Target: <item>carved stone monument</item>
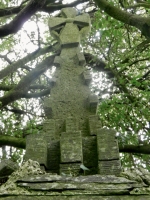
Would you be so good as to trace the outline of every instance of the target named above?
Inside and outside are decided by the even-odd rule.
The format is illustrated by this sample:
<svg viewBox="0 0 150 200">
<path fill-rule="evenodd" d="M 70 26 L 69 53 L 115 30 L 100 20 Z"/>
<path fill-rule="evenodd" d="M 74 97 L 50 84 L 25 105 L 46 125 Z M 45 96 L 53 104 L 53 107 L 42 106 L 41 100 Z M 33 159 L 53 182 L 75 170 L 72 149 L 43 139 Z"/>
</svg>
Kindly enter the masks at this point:
<svg viewBox="0 0 150 200">
<path fill-rule="evenodd" d="M 38 135 L 31 135 L 27 137 L 26 156 L 26 160 L 31 159 L 35 160 L 45 167 L 47 171 L 62 174 L 72 173 L 78 175 L 82 171 L 80 166 L 83 165 L 90 169 L 85 172 L 88 174 L 114 174 L 118 175 L 121 171 L 121 167 L 119 159 L 119 154 L 117 141 L 115 137 L 115 131 L 101 128 L 101 124 L 96 112 L 98 101 L 98 97 L 90 92 L 89 85 L 92 79 L 89 71 L 85 69 L 86 62 L 81 47 L 81 39 L 85 38 L 90 30 L 90 18 L 88 14 L 77 15 L 75 8 L 65 8 L 61 10 L 61 17 L 54 17 L 49 20 L 49 26 L 51 34 L 59 43 L 61 51 L 60 55 L 55 57 L 54 64 L 56 67 L 56 71 L 52 79 L 53 85 L 49 98 L 45 99 L 44 107 L 47 118 L 44 124 L 43 132 Z"/>
<path fill-rule="evenodd" d="M 44 123 L 43 130 L 40 134 L 34 134 L 27 136 L 25 161 L 19 169 L 11 174 L 7 182 L 0 187 L 0 196 L 1 200 L 55 200 L 106 200 L 150 200 L 150 173 L 142 169 L 136 169 L 134 173 L 128 172 L 124 172 L 120 174 L 121 168 L 119 158 L 119 154 L 117 141 L 114 130 L 105 129 L 101 128 L 101 124 L 96 113 L 96 109 L 98 101 L 96 96 L 92 95 L 88 86 L 91 79 L 90 73 L 85 70 L 85 61 L 84 56 L 80 48 L 80 40 L 89 32 L 90 20 L 87 14 L 76 16 L 76 10 L 73 8 L 66 8 L 62 10 L 62 17 L 50 19 L 49 24 L 51 34 L 59 41 L 61 50 L 60 56 L 55 58 L 56 72 L 53 78 L 53 86 L 50 97 L 45 100 L 45 111 L 47 118 Z M 46 169 L 46 172 L 40 169 L 42 168 Z"/>
</svg>

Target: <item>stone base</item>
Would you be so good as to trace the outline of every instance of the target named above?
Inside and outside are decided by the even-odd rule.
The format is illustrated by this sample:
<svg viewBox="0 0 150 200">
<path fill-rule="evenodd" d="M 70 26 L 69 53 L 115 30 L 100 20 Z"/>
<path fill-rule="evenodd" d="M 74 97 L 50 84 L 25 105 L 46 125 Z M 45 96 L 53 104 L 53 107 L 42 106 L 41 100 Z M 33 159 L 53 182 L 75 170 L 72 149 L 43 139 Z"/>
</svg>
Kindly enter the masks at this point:
<svg viewBox="0 0 150 200">
<path fill-rule="evenodd" d="M 70 200 L 149 200 L 150 198 L 150 196 L 144 195 L 137 196 L 135 195 L 133 196 L 129 195 L 121 196 L 123 195 L 119 196 L 95 196 L 97 195 L 93 196 L 87 195 L 71 196 L 65 196 L 59 195 L 61 196 L 13 196 L 5 197 L 1 197 L 1 200 L 28 200 L 26 199 L 31 200 L 60 200 L 60 199 L 63 200 L 67 200 L 65 199 Z"/>
</svg>

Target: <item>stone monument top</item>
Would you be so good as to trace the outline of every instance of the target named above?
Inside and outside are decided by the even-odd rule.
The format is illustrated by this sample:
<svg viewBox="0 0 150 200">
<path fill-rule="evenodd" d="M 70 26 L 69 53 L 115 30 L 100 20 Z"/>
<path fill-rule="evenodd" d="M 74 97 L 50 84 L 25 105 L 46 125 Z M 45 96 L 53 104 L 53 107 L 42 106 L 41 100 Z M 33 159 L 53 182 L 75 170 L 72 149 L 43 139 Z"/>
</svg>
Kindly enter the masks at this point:
<svg viewBox="0 0 150 200">
<path fill-rule="evenodd" d="M 59 43 L 61 48 L 61 52 L 59 56 L 55 56 L 54 65 L 57 66 L 56 71 L 54 75 L 53 80 L 55 80 L 55 84 L 51 90 L 51 94 L 49 98 L 45 100 L 45 112 L 47 117 L 53 119 L 65 119 L 68 117 L 75 117 L 79 122 L 81 118 L 87 118 L 91 113 L 91 111 L 95 114 L 95 110 L 91 110 L 90 110 L 90 98 L 92 98 L 91 92 L 88 86 L 91 80 L 90 74 L 85 68 L 85 59 L 82 51 L 80 45 L 81 39 L 85 38 L 88 33 L 90 29 L 90 18 L 88 14 L 84 14 L 82 15 L 76 16 L 77 14 L 76 9 L 72 8 L 65 8 L 61 10 L 62 17 L 54 17 L 49 20 L 49 26 L 51 34 Z M 96 97 L 95 109 L 98 101 Z"/>
</svg>

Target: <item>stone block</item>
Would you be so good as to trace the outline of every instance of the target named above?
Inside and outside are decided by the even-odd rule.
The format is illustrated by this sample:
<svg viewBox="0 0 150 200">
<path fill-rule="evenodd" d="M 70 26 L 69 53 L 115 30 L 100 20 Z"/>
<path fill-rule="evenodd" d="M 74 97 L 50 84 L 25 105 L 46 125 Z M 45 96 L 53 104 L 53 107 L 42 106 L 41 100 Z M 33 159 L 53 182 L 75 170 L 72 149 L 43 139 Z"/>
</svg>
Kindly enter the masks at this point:
<svg viewBox="0 0 150 200">
<path fill-rule="evenodd" d="M 76 16 L 74 22 L 74 23 L 79 25 L 83 27 L 85 26 L 89 26 L 90 24 L 90 16 L 86 13 L 84 13 L 84 14 Z M 88 33 L 89 32 L 85 33 L 88 34 Z"/>
<path fill-rule="evenodd" d="M 90 115 L 89 118 L 89 124 L 88 122 L 89 126 L 89 129 L 90 135 L 97 135 L 97 129 L 99 129 L 103 126 L 102 125 L 100 121 L 98 116 L 96 115 Z"/>
<path fill-rule="evenodd" d="M 81 131 L 78 131 L 74 132 L 66 132 L 61 134 L 60 143 L 61 160 L 61 163 L 69 163 L 82 162 L 82 142 Z"/>
<path fill-rule="evenodd" d="M 53 116 L 53 114 L 51 105 L 49 105 L 49 98 L 45 98 L 43 107 L 44 109 L 45 114 L 50 120 Z"/>
<path fill-rule="evenodd" d="M 43 135 L 31 134 L 26 137 L 26 153 L 24 157 L 25 162 L 26 161 L 30 159 L 31 159 L 40 163 L 40 165 L 45 165 L 43 166 L 47 167 L 47 142 L 44 140 Z"/>
<path fill-rule="evenodd" d="M 43 124 L 43 129 L 44 131 L 48 131 L 55 132 L 55 120 L 53 119 L 48 119 L 44 121 Z"/>
<path fill-rule="evenodd" d="M 61 59 L 59 56 L 55 56 L 54 62 L 53 62 L 56 67 L 60 67 Z"/>
<path fill-rule="evenodd" d="M 79 129 L 81 132 L 82 137 L 87 136 L 89 136 L 88 123 L 88 119 L 86 118 L 79 118 Z"/>
<path fill-rule="evenodd" d="M 81 171 L 80 167 L 81 163 L 65 163 L 67 164 L 63 163 L 65 164 L 60 164 L 60 175 L 66 175 L 75 176 L 79 175 L 80 171 Z"/>
<path fill-rule="evenodd" d="M 61 9 L 61 12 L 63 17 L 74 18 L 77 14 L 77 12 L 75 8 L 70 8 L 72 7 L 68 8 L 70 9 L 66 8 Z"/>
<path fill-rule="evenodd" d="M 92 80 L 92 76 L 90 72 L 91 71 L 85 71 L 84 73 L 83 71 L 83 76 L 85 84 L 88 85 L 90 84 Z"/>
<path fill-rule="evenodd" d="M 77 52 L 77 58 L 79 62 L 80 67 L 81 66 L 85 66 L 86 63 L 85 58 L 83 54 L 79 49 Z"/>
<path fill-rule="evenodd" d="M 64 133 L 66 129 L 65 124 L 65 120 L 61 119 L 56 119 L 55 122 L 56 138 L 59 139 L 60 139 L 60 136 L 63 131 Z"/>
<path fill-rule="evenodd" d="M 118 176 L 120 174 L 121 170 L 121 165 L 119 160 L 111 160 L 107 161 L 98 161 L 98 173 L 102 175 L 114 175 Z"/>
<path fill-rule="evenodd" d="M 67 23 L 63 29 L 62 30 L 59 37 L 60 39 L 60 44 L 62 48 L 67 48 L 78 47 L 78 46 L 80 42 L 80 36 L 78 27 L 72 23 Z"/>
<path fill-rule="evenodd" d="M 66 120 L 66 132 L 71 132 L 80 130 L 79 129 L 79 123 L 77 119 L 72 117 L 68 117 Z"/>
<path fill-rule="evenodd" d="M 50 32 L 54 30 L 59 30 L 57 29 L 61 27 L 62 29 L 62 24 L 64 27 L 65 21 L 65 19 L 63 18 L 56 17 L 54 18 L 50 18 L 48 23 L 50 31 Z"/>
<path fill-rule="evenodd" d="M 96 114 L 97 106 L 99 101 L 98 100 L 98 99 L 97 95 L 93 94 L 94 95 L 90 95 L 89 97 L 90 111 Z"/>
<path fill-rule="evenodd" d="M 57 173 L 59 172 L 60 155 L 60 141 L 56 140 L 52 140 L 54 141 L 49 141 L 48 145 L 48 149 L 47 162 L 48 169 L 50 172 Z"/>
<path fill-rule="evenodd" d="M 88 137 L 84 137 L 82 138 L 83 152 L 83 164 L 89 169 L 91 170 L 87 172 L 89 173 L 87 174 L 97 174 L 98 161 L 97 148 L 97 143 L 96 136 L 90 136 Z"/>
<path fill-rule="evenodd" d="M 19 165 L 18 167 L 18 164 L 8 159 L 5 159 L 1 161 L 0 166 L 0 178 L 4 176 L 8 176 L 13 172 L 18 169 Z"/>
<path fill-rule="evenodd" d="M 97 146 L 98 156 L 98 160 L 114 160 L 119 159 L 119 153 L 118 142 L 116 136 L 116 132 L 114 130 L 110 129 L 102 128 L 103 129 L 98 129 L 97 132 Z"/>
<path fill-rule="evenodd" d="M 45 120 L 45 122 L 43 124 L 43 133 L 42 134 L 44 139 L 48 142 L 51 140 L 54 140 L 56 138 L 55 129 L 55 120 L 51 119 L 47 119 L 49 120 Z"/>
</svg>

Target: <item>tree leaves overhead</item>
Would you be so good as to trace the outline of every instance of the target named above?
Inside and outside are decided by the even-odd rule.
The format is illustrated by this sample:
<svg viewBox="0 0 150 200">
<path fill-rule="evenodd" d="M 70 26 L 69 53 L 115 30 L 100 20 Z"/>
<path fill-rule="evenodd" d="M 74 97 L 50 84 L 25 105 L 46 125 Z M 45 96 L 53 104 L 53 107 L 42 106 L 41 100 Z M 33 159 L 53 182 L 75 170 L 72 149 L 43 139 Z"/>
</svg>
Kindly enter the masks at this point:
<svg viewBox="0 0 150 200">
<path fill-rule="evenodd" d="M 73 6 L 77 8 L 79 14 L 86 12 L 91 16 L 91 32 L 87 40 L 82 41 L 82 47 L 87 63 L 87 67 L 93 74 L 93 81 L 90 88 L 99 96 L 99 103 L 98 113 L 102 122 L 103 126 L 114 128 L 119 132 L 119 142 L 120 152 L 129 152 L 122 157 L 125 166 L 137 165 L 137 159 L 140 159 L 148 167 L 147 161 L 150 157 L 138 155 L 140 153 L 149 154 L 150 118 L 150 106 L 149 102 L 150 98 L 150 16 L 150 1 L 117 0 L 113 1 L 99 0 L 90 1 L 86 0 L 63 3 L 65 1 L 50 1 L 46 0 L 42 1 L 35 0 L 19 1 L 13 1 L 5 0 L 0 3 L 0 17 L 1 21 L 0 28 L 0 106 L 1 110 L 0 115 L 1 145 L 10 145 L 22 148 L 25 147 L 24 135 L 31 133 L 35 133 L 39 130 L 34 124 L 40 125 L 44 119 L 43 104 L 44 96 L 50 95 L 51 82 L 51 78 L 54 71 L 53 64 L 54 57 L 59 54 L 60 49 L 58 44 L 54 40 L 49 33 L 48 22 L 49 17 L 55 16 L 59 16 L 61 8 Z"/>
</svg>

